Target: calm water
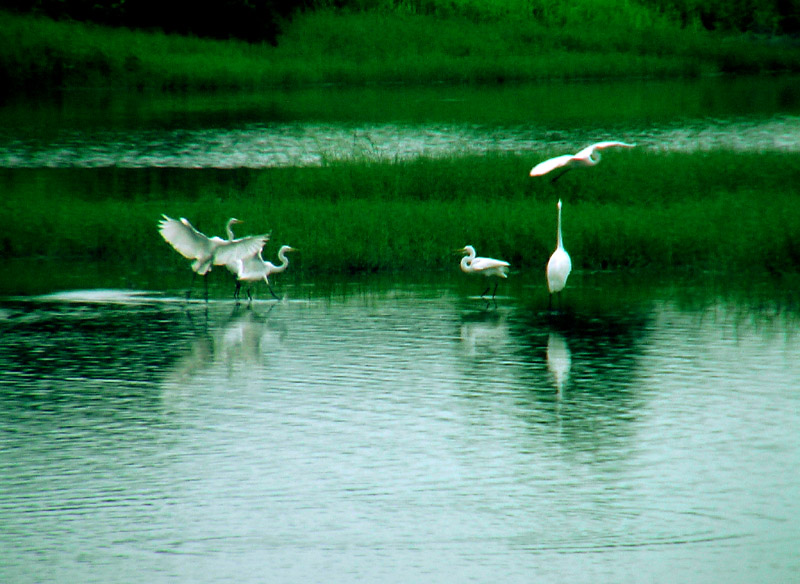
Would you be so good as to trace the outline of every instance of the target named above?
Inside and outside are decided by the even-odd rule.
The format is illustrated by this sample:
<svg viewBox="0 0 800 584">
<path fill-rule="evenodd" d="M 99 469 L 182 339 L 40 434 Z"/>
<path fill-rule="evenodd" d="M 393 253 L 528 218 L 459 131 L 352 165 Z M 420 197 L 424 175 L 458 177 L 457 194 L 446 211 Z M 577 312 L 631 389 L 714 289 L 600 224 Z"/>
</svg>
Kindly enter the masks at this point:
<svg viewBox="0 0 800 584">
<path fill-rule="evenodd" d="M 526 153 L 549 148 L 572 152 L 591 142 L 611 138 L 628 140 L 650 150 L 693 151 L 715 149 L 800 152 L 800 79 L 794 77 L 710 78 L 692 81 L 651 81 L 603 83 L 558 83 L 477 88 L 328 88 L 254 95 L 162 96 L 76 92 L 61 97 L 60 101 L 9 103 L 0 109 L 0 166 L 11 168 L 65 167 L 183 167 L 253 168 L 322 164 L 329 161 L 355 158 L 399 160 L 416 157 L 473 153 Z"/>
<path fill-rule="evenodd" d="M 541 282 L 509 282 L 495 309 L 475 297 L 475 281 L 282 284 L 285 301 L 236 305 L 220 299 L 188 304 L 162 291 L 82 290 L 0 300 L 0 582 L 488 582 L 796 582 L 800 577 L 800 328 L 800 303 L 793 287 L 775 291 L 773 281 L 741 287 L 724 281 L 704 286 L 688 281 L 653 284 L 601 275 L 576 275 L 560 313 L 549 313 Z"/>
</svg>

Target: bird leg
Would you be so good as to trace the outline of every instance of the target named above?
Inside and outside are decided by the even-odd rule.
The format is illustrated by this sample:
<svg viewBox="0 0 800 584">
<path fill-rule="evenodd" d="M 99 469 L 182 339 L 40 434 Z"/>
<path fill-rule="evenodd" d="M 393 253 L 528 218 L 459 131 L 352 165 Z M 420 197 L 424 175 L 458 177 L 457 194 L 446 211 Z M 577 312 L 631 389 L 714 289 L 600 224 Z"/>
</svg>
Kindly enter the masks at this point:
<svg viewBox="0 0 800 584">
<path fill-rule="evenodd" d="M 275 293 L 271 286 L 271 285 L 267 279 L 267 284 L 270 291 L 272 295 L 276 300 L 280 300 L 280 299 Z"/>
<path fill-rule="evenodd" d="M 240 296 L 241 281 L 237 279 L 236 283 L 236 287 L 234 293 L 234 299 L 238 301 Z"/>
<path fill-rule="evenodd" d="M 252 286 L 248 286 L 247 290 L 247 294 L 249 302 L 252 302 Z"/>
<path fill-rule="evenodd" d="M 491 288 L 490 284 L 484 291 L 481 295 L 481 298 L 484 299 L 486 298 L 484 298 L 486 294 Z"/>
<path fill-rule="evenodd" d="M 495 284 L 494 289 L 492 294 L 492 298 L 494 301 L 496 292 L 499 282 L 498 280 Z"/>
<path fill-rule="evenodd" d="M 197 273 L 193 271 L 191 280 L 190 285 L 186 293 L 186 299 L 189 300 L 193 289 L 197 274 Z"/>
<path fill-rule="evenodd" d="M 570 168 L 566 168 L 555 176 L 551 181 L 551 183 L 554 183 L 565 174 L 570 170 Z"/>
</svg>

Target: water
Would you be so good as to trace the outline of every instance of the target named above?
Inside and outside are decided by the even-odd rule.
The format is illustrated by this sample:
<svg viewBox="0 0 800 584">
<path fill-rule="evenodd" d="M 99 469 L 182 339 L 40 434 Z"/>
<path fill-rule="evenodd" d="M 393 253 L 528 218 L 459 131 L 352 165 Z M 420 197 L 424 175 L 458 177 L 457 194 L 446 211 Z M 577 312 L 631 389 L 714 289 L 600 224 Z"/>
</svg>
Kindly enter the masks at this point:
<svg viewBox="0 0 800 584">
<path fill-rule="evenodd" d="M 542 278 L 517 273 L 501 286 L 496 307 L 479 299 L 476 283 L 458 274 L 308 282 L 287 272 L 277 285 L 286 301 L 234 305 L 229 288 L 212 287 L 212 302 L 184 302 L 177 292 L 187 276 L 110 263 L 22 260 L 4 262 L 0 284 L 0 582 L 448 582 L 795 582 L 800 580 L 800 340 L 796 276 L 748 281 L 732 277 L 573 273 L 560 312 L 549 312 Z M 52 181 L 52 167 L 92 167 L 71 186 L 77 195 L 158 197 L 161 182 L 144 177 L 134 191 L 104 167 L 260 167 L 321 164 L 338 159 L 403 159 L 420 155 L 572 149 L 611 136 L 654 150 L 800 151 L 800 85 L 795 77 L 462 88 L 323 88 L 246 96 L 206 95 L 168 96 L 75 91 L 51 101 L 6 102 L 0 110 L 0 166 Z M 222 175 L 167 169 L 162 180 L 225 180 Z"/>
<path fill-rule="evenodd" d="M 186 303 L 163 291 L 75 290 L 34 297 L 5 298 L 0 304 L 0 581 L 6 582 L 117 582 L 136 581 L 251 582 L 463 582 L 501 579 L 505 582 L 793 582 L 800 578 L 800 432 L 800 346 L 797 292 L 769 281 L 746 286 L 725 280 L 711 285 L 665 279 L 659 283 L 588 273 L 570 282 L 562 312 L 548 312 L 541 282 L 508 282 L 495 308 L 475 296 L 475 281 L 284 283 L 285 301 L 236 305 L 224 300 Z"/>
<path fill-rule="evenodd" d="M 599 83 L 558 83 L 477 88 L 450 87 L 325 88 L 244 96 L 223 94 L 150 98 L 136 94 L 69 93 L 58 102 L 15 102 L 0 110 L 0 166 L 9 168 L 96 167 L 262 168 L 280 166 L 315 166 L 339 159 L 404 160 L 420 156 L 444 156 L 456 154 L 525 153 L 547 150 L 573 152 L 592 142 L 611 138 L 634 142 L 646 150 L 694 152 L 721 148 L 737 151 L 800 151 L 800 85 L 795 77 Z"/>
</svg>

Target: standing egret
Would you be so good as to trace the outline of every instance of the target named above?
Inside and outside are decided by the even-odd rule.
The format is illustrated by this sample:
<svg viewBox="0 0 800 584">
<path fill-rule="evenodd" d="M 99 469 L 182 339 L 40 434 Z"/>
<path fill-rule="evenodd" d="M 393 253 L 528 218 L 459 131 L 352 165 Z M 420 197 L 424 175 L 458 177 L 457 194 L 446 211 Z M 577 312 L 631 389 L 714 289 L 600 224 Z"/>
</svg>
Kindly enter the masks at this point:
<svg viewBox="0 0 800 584">
<path fill-rule="evenodd" d="M 191 266 L 193 271 L 192 282 L 187 293 L 187 299 L 191 294 L 191 290 L 197 275 L 205 276 L 211 269 L 213 265 L 227 265 L 259 252 L 268 240 L 270 235 L 262 235 L 250 236 L 233 240 L 231 226 L 239 221 L 233 218 L 229 220 L 226 229 L 229 236 L 229 240 L 224 240 L 217 236 L 209 237 L 195 229 L 186 218 L 175 220 L 163 214 L 163 218 L 159 223 L 159 231 L 162 237 L 177 251 L 184 257 L 193 261 Z M 204 279 L 207 299 L 207 280 Z"/>
<path fill-rule="evenodd" d="M 571 270 L 571 260 L 563 245 L 562 237 L 561 218 L 562 201 L 559 199 L 557 205 L 558 211 L 557 234 L 557 246 L 550 258 L 547 265 L 546 271 L 548 287 L 550 294 L 549 306 L 552 306 L 552 295 L 555 293 L 560 293 L 564 288 Z"/>
<path fill-rule="evenodd" d="M 545 175 L 558 168 L 563 168 L 564 170 L 553 178 L 551 182 L 554 182 L 572 168 L 594 166 L 600 162 L 601 158 L 601 150 L 612 147 L 618 147 L 631 148 L 636 145 L 617 141 L 603 141 L 591 145 L 581 150 L 577 153 L 573 155 L 563 155 L 552 158 L 538 164 L 529 172 L 532 177 Z"/>
<path fill-rule="evenodd" d="M 476 252 L 473 246 L 468 245 L 459 251 L 468 255 L 462 258 L 460 263 L 460 267 L 462 271 L 468 274 L 475 274 L 487 277 L 495 276 L 499 278 L 507 278 L 507 276 L 510 264 L 508 262 L 491 258 L 480 257 L 476 257 Z M 492 300 L 494 300 L 499 281 L 495 282 L 494 290 L 492 294 Z M 481 298 L 483 299 L 491 286 L 487 286 L 486 290 L 482 293 Z"/>
<path fill-rule="evenodd" d="M 266 283 L 271 293 L 275 299 L 280 299 L 273 290 L 268 278 L 270 274 L 283 272 L 289 266 L 289 261 L 285 254 L 297 250 L 287 245 L 283 245 L 278 252 L 278 257 L 281 263 L 277 266 L 271 262 L 263 260 L 260 250 L 256 253 L 244 258 L 238 259 L 237 280 L 236 289 L 233 296 L 238 300 L 242 281 L 252 282 L 256 282 L 263 279 Z M 248 299 L 252 300 L 251 289 L 252 291 L 252 284 L 247 288 Z"/>
</svg>

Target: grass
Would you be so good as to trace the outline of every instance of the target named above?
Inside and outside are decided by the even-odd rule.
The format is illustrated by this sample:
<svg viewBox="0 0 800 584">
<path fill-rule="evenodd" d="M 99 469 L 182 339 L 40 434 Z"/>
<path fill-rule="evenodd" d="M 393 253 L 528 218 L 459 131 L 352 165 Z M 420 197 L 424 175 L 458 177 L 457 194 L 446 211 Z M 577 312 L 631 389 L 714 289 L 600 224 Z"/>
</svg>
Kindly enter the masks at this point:
<svg viewBox="0 0 800 584">
<path fill-rule="evenodd" d="M 800 162 L 795 155 L 717 152 L 700 155 L 632 151 L 614 156 L 614 163 L 568 174 L 555 184 L 528 178 L 529 159 L 516 156 L 467 157 L 399 162 L 337 162 L 325 167 L 254 170 L 97 169 L 7 169 L 0 172 L 4 197 L 0 222 L 0 250 L 6 260 L 32 257 L 93 259 L 188 271 L 188 263 L 159 238 L 155 228 L 161 213 L 186 218 L 207 234 L 221 234 L 228 216 L 247 220 L 240 233 L 273 232 L 264 254 L 271 257 L 284 242 L 302 250 L 294 257 L 293 269 L 309 274 L 452 269 L 458 259 L 453 250 L 470 243 L 482 254 L 507 259 L 515 270 L 542 270 L 555 244 L 555 201 L 564 199 L 564 240 L 576 269 L 693 269 L 725 272 L 751 270 L 785 273 L 800 271 Z"/>
<path fill-rule="evenodd" d="M 68 87 L 109 87 L 166 90 L 241 89 L 303 86 L 317 84 L 412 83 L 496 83 L 548 79 L 643 77 L 681 77 L 728 72 L 800 71 L 800 47 L 790 42 L 763 42 L 744 35 L 709 33 L 696 26 L 683 28 L 655 12 L 622 0 L 607 0 L 605 10 L 591 10 L 589 3 L 542 3 L 535 18 L 526 12 L 526 3 L 494 2 L 479 10 L 479 3 L 465 3 L 458 9 L 422 12 L 382 7 L 361 11 L 318 10 L 301 13 L 287 26 L 276 47 L 233 41 L 218 41 L 68 22 L 61 22 L 0 12 L 0 80 L 6 91 L 43 91 Z"/>
</svg>

